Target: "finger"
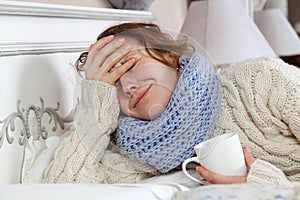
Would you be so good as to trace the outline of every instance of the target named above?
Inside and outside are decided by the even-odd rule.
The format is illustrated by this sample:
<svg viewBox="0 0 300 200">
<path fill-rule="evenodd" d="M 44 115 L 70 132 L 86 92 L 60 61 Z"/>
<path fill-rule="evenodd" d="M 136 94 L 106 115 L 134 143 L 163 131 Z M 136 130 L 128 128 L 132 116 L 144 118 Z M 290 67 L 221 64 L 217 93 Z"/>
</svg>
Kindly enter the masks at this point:
<svg viewBox="0 0 300 200">
<path fill-rule="evenodd" d="M 122 65 L 121 66 L 121 67 L 116 68 L 115 72 L 112 74 L 115 74 L 117 79 L 121 78 L 121 76 L 122 76 L 132 67 L 136 60 L 135 58 L 131 58 Z"/>
<path fill-rule="evenodd" d="M 119 67 L 125 63 L 121 60 L 123 60 L 129 52 L 130 50 L 130 45 L 127 44 L 123 46 L 112 52 L 105 60 L 102 65 L 103 65 L 104 69 L 102 69 L 106 72 L 112 71 L 113 67 Z"/>
<path fill-rule="evenodd" d="M 243 153 L 244 151 L 244 156 L 246 165 L 248 168 L 249 170 L 252 164 L 255 160 L 256 159 L 252 156 L 250 148 L 247 146 L 245 148 L 244 146 Z"/>
<path fill-rule="evenodd" d="M 110 68 L 117 63 L 117 62 L 114 55 L 118 54 L 120 51 L 119 49 L 123 50 L 120 52 L 125 52 L 124 49 L 126 49 L 127 45 L 125 47 L 121 48 L 124 44 L 125 40 L 124 38 L 120 38 L 116 40 L 114 40 L 110 43 L 104 46 L 100 49 L 96 51 L 96 53 L 92 62 L 93 62 L 92 65 L 95 66 L 99 67 L 103 67 L 105 68 L 104 71 L 108 71 L 109 69 L 106 68 Z"/>
<path fill-rule="evenodd" d="M 114 66 L 114 67 L 109 70 L 109 72 L 113 72 L 117 69 L 121 67 L 122 67 L 123 64 L 121 62 L 117 62 Z"/>
<path fill-rule="evenodd" d="M 91 58 L 94 57 L 98 50 L 100 49 L 112 41 L 114 37 L 114 35 L 112 35 L 102 38 L 90 46 L 89 50 L 89 54 L 87 55 Z"/>
<path fill-rule="evenodd" d="M 127 56 L 129 54 L 125 54 L 127 55 L 123 57 L 123 59 L 118 59 L 118 62 L 107 72 L 111 73 L 115 71 L 117 69 L 121 67 L 128 61 L 130 60 L 127 58 Z"/>
<path fill-rule="evenodd" d="M 114 36 L 112 35 L 102 38 L 95 43 L 90 46 L 86 61 L 83 67 L 84 71 L 86 72 L 90 69 L 88 68 L 92 68 L 94 66 L 91 63 L 93 62 L 94 58 L 97 54 L 97 49 L 103 46 L 104 46 L 113 40 Z"/>
<path fill-rule="evenodd" d="M 246 181 L 246 175 L 244 176 L 226 176 L 215 173 L 210 171 L 203 167 L 197 165 L 196 170 L 200 175 L 202 177 L 209 182 L 213 184 L 228 184 L 241 183 L 245 183 Z"/>
<path fill-rule="evenodd" d="M 123 44 L 125 40 L 124 38 L 121 38 L 117 40 L 113 40 L 114 37 L 113 36 L 109 37 L 108 35 L 109 38 L 106 37 L 101 39 L 91 46 L 89 51 L 87 60 L 86 65 L 89 67 L 101 67 L 102 64 L 108 56 L 118 48 L 123 45 Z"/>
<path fill-rule="evenodd" d="M 115 67 L 113 71 L 111 73 L 107 73 L 107 74 L 103 76 L 101 81 L 109 83 L 109 84 L 116 85 L 116 82 L 132 67 L 136 60 L 135 58 L 130 58 L 129 60 L 119 67 Z"/>
<path fill-rule="evenodd" d="M 102 48 L 107 44 L 113 40 L 114 36 L 115 35 L 109 35 L 111 36 L 104 37 L 99 40 L 90 46 L 89 51 L 96 51 Z"/>
</svg>

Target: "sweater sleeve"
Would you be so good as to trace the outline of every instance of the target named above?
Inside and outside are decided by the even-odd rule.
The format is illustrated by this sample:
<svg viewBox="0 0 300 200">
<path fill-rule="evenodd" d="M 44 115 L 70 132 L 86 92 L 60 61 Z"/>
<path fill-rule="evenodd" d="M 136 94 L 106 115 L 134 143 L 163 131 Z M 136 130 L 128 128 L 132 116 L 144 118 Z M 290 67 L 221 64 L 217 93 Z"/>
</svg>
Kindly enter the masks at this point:
<svg viewBox="0 0 300 200">
<path fill-rule="evenodd" d="M 265 161 L 258 159 L 257 158 L 253 164 L 252 164 L 249 172 L 247 178 L 247 183 L 267 184 L 272 185 L 276 185 L 281 186 L 288 187 L 299 190 L 300 186 L 300 182 L 293 182 L 287 179 L 285 175 L 280 169 L 273 165 Z"/>
<path fill-rule="evenodd" d="M 143 178 L 147 177 L 147 173 L 143 171 L 143 167 L 137 168 L 143 165 L 136 165 L 127 158 L 116 152 L 111 151 L 107 148 L 110 141 L 110 134 L 116 130 L 119 108 L 117 100 L 115 87 L 108 84 L 96 81 L 84 80 L 82 83 L 82 92 L 81 99 L 74 115 L 74 120 L 70 130 L 66 132 L 55 152 L 51 163 L 45 171 L 43 183 L 73 183 L 77 182 L 88 183 L 119 183 L 136 182 Z"/>
<path fill-rule="evenodd" d="M 247 177 L 247 182 L 250 183 L 261 183 L 266 184 L 279 185 L 288 186 L 292 184 L 286 177 L 284 173 L 279 169 L 273 165 L 265 161 L 258 159 L 257 158 L 253 164 L 252 164 Z"/>
<path fill-rule="evenodd" d="M 287 177 L 291 181 L 300 181 L 300 150 L 299 146 L 300 136 L 300 128 L 299 124 L 300 118 L 300 70 L 294 66 L 289 65 L 283 62 L 279 59 L 271 58 L 258 58 L 248 60 L 235 64 L 223 71 L 220 75 L 220 79 L 222 83 L 222 102 L 217 121 L 216 121 L 213 135 L 216 136 L 228 132 L 235 132 L 239 134 L 239 138 L 243 146 L 249 146 L 254 156 L 273 164 L 281 170 Z"/>
</svg>

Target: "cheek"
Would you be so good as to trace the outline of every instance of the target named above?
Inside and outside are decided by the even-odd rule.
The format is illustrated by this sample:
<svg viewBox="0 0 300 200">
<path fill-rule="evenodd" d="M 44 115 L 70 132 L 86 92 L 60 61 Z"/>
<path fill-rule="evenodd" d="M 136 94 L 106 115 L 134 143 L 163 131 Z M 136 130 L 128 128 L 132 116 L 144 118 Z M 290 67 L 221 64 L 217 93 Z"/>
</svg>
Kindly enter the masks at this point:
<svg viewBox="0 0 300 200">
<path fill-rule="evenodd" d="M 129 104 L 129 100 L 123 95 L 118 93 L 117 97 L 118 97 L 119 106 L 122 113 L 125 113 L 123 114 L 128 115 Z"/>
<path fill-rule="evenodd" d="M 169 102 L 172 95 L 172 91 L 171 91 L 168 89 L 164 88 L 164 89 L 159 92 L 161 93 L 157 93 L 157 102 L 158 102 L 165 108 L 167 107 Z"/>
<path fill-rule="evenodd" d="M 169 102 L 172 95 L 172 91 L 164 87 L 160 86 L 158 86 L 153 92 L 153 94 L 151 100 L 150 100 L 147 108 L 148 114 L 150 119 L 153 120 L 160 116 L 165 110 L 168 105 Z"/>
<path fill-rule="evenodd" d="M 154 64 L 149 66 L 149 65 L 142 66 L 139 68 L 139 72 L 137 69 L 136 76 L 137 77 L 138 77 L 140 81 L 145 80 L 154 80 L 156 84 L 166 88 L 167 89 L 173 91 L 175 88 L 177 83 L 178 77 L 177 72 L 169 67 L 163 66 L 162 66 L 158 64 L 156 65 Z"/>
<path fill-rule="evenodd" d="M 160 116 L 165 110 L 165 107 L 160 104 L 156 104 L 152 105 L 149 109 L 148 114 L 149 120 L 154 120 Z"/>
</svg>

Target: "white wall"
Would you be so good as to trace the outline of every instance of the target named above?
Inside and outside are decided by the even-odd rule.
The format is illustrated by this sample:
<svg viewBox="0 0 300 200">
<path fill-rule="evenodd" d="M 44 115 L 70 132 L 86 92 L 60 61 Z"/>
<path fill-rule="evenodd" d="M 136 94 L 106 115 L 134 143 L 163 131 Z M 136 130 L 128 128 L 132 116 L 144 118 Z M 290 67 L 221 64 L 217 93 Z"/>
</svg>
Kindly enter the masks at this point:
<svg viewBox="0 0 300 200">
<path fill-rule="evenodd" d="M 156 18 L 157 19 L 157 23 L 165 28 L 167 28 L 176 31 L 180 31 L 182 25 L 184 21 L 187 14 L 188 6 L 188 4 L 186 0 L 155 0 L 152 5 L 150 10 Z"/>
<path fill-rule="evenodd" d="M 189 0 L 154 0 L 154 1 L 150 9 L 151 13 L 152 12 L 156 19 L 156 23 L 165 28 L 170 29 L 175 31 L 179 31 L 181 28 L 183 22 L 187 13 L 188 4 L 187 1 Z M 17 0 L 15 1 L 32 2 L 49 3 L 69 5 L 82 6 L 98 7 L 105 8 L 111 8 L 111 6 L 108 2 L 107 0 Z"/>
<path fill-rule="evenodd" d="M 45 3 L 56 4 L 69 5 L 80 6 L 97 7 L 104 8 L 111 7 L 111 5 L 106 1 L 108 0 L 15 0 L 13 1 L 31 2 Z"/>
</svg>

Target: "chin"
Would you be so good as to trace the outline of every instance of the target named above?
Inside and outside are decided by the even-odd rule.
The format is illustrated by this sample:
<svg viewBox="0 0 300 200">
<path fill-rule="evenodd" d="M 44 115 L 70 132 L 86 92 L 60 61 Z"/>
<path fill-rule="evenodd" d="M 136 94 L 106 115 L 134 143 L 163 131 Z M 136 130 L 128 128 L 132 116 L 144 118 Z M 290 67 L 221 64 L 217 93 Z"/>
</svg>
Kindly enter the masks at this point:
<svg viewBox="0 0 300 200">
<path fill-rule="evenodd" d="M 155 104 L 151 106 L 148 111 L 149 120 L 154 120 L 161 116 L 161 115 L 165 110 L 165 106 L 164 106 L 160 104 Z"/>
</svg>

